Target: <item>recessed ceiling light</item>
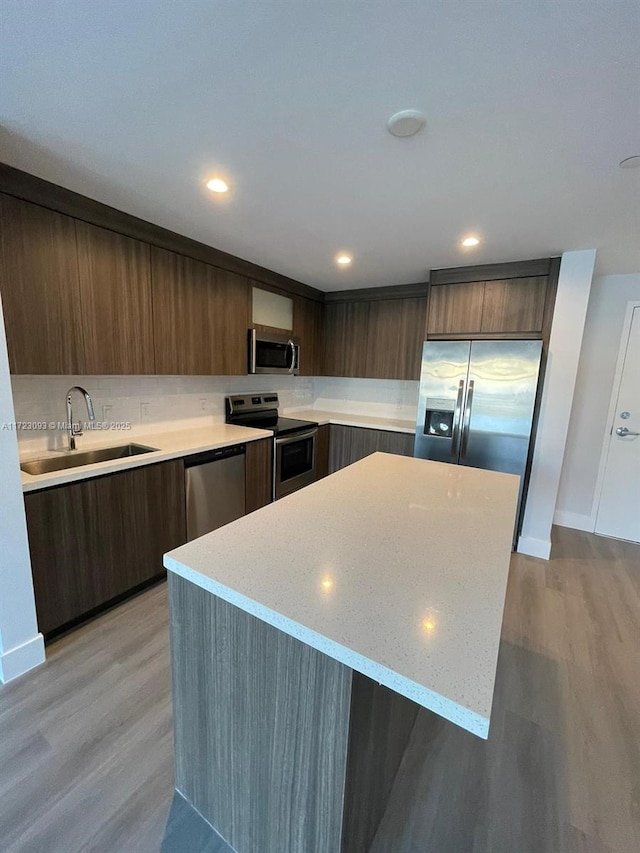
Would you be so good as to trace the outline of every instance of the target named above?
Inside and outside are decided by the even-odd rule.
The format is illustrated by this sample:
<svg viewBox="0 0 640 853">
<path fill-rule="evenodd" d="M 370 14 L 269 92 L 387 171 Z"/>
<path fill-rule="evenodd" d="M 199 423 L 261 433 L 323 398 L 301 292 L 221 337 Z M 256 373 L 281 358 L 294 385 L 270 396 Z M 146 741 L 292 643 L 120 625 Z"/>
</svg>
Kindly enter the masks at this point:
<svg viewBox="0 0 640 853">
<path fill-rule="evenodd" d="M 635 168 L 640 167 L 640 155 L 634 155 L 622 160 L 619 164 L 619 167 L 625 169 Z"/>
<path fill-rule="evenodd" d="M 461 245 L 466 248 L 470 248 L 479 245 L 480 241 L 478 237 L 471 235 L 461 240 Z"/>
<path fill-rule="evenodd" d="M 424 115 L 421 111 L 413 109 L 399 111 L 392 115 L 387 122 L 387 128 L 392 135 L 403 138 L 413 136 L 423 129 L 426 123 L 426 119 Z"/>
<path fill-rule="evenodd" d="M 229 187 L 227 183 L 223 180 L 219 178 L 213 178 L 206 183 L 207 188 L 213 192 L 220 193 L 224 193 L 228 191 Z"/>
<path fill-rule="evenodd" d="M 337 264 L 341 266 L 348 266 L 352 261 L 352 257 L 344 253 L 339 253 L 335 259 Z"/>
</svg>

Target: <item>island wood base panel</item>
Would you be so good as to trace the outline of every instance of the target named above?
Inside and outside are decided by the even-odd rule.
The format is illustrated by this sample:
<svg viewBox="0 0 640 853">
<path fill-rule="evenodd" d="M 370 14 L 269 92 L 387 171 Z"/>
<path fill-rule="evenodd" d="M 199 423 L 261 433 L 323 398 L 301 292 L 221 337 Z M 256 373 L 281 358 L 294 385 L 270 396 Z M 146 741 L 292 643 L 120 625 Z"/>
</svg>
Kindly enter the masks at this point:
<svg viewBox="0 0 640 853">
<path fill-rule="evenodd" d="M 365 853 L 371 845 L 384 813 L 419 711 L 418 705 L 169 571 L 169 590 L 177 789 L 238 853 Z"/>
</svg>

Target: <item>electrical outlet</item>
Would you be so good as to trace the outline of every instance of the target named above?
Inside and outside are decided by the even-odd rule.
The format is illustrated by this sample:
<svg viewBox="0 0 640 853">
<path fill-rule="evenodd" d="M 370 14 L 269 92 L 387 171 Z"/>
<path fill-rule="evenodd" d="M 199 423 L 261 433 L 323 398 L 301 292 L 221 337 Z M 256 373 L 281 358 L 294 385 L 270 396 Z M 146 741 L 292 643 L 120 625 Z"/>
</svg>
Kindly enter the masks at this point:
<svg viewBox="0 0 640 853">
<path fill-rule="evenodd" d="M 201 400 L 200 398 L 200 408 L 202 412 L 206 412 L 207 410 L 207 402 L 206 398 L 202 398 Z"/>
<path fill-rule="evenodd" d="M 113 407 L 112 405 L 102 405 L 102 421 L 107 422 L 110 420 Z"/>
<path fill-rule="evenodd" d="M 142 420 L 148 419 L 149 415 L 150 402 L 140 402 L 140 415 Z"/>
</svg>

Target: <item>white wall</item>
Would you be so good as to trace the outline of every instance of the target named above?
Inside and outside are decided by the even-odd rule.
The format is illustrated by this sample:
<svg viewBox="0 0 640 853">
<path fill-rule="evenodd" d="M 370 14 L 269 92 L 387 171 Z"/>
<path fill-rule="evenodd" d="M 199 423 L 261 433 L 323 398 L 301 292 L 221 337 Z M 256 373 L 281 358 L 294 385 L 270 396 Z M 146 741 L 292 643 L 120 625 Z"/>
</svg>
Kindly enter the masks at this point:
<svg viewBox="0 0 640 853">
<path fill-rule="evenodd" d="M 6 682 L 18 676 L 44 661 L 44 647 L 42 635 L 38 633 L 23 499 L 21 486 L 16 432 L 11 427 L 15 420 L 7 354 L 4 322 L 0 303 L 0 480 L 2 491 L 0 507 L 0 682 Z"/>
<path fill-rule="evenodd" d="M 549 558 L 551 547 L 551 533 L 571 412 L 571 408 L 596 254 L 595 250 L 566 252 L 562 256 L 543 392 L 528 494 L 521 534 L 518 543 L 518 551 L 545 559 Z"/>
<path fill-rule="evenodd" d="M 564 458 L 554 522 L 558 524 L 590 531 L 594 530 L 596 513 L 595 490 L 599 464 L 606 428 L 606 422 L 623 324 L 628 301 L 640 301 L 640 274 L 605 276 L 594 279 L 589 302 L 569 429 L 569 437 Z"/>
</svg>

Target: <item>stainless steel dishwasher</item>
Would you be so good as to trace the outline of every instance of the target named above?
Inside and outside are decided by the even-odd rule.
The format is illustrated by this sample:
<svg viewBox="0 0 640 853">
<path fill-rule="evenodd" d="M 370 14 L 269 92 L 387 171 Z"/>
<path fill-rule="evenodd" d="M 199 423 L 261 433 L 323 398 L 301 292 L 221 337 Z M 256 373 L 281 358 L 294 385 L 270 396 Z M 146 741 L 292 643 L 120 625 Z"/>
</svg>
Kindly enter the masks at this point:
<svg viewBox="0 0 640 853">
<path fill-rule="evenodd" d="M 187 520 L 187 540 L 190 541 L 245 515 L 245 444 L 233 446 L 196 454 L 185 459 L 186 514 Z"/>
</svg>

